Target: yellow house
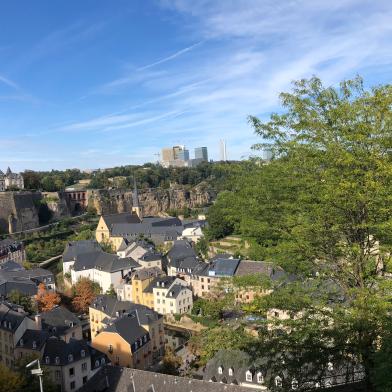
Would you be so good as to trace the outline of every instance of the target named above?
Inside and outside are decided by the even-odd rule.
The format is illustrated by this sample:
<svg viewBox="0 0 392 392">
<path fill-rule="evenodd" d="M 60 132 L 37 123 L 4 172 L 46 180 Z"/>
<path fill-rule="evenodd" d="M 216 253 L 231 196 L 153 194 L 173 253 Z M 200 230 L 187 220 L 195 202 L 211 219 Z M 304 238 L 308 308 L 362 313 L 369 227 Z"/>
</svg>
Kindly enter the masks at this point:
<svg viewBox="0 0 392 392">
<path fill-rule="evenodd" d="M 106 295 L 99 295 L 89 307 L 90 324 L 93 348 L 94 347 L 108 355 L 112 362 L 124 366 L 129 366 L 143 369 L 151 365 L 151 363 L 164 354 L 164 338 L 163 317 L 153 310 L 142 305 L 133 303 L 129 301 L 120 301 L 114 297 Z M 148 342 L 143 342 L 145 338 Z M 147 338 L 143 337 L 147 334 Z"/>
<path fill-rule="evenodd" d="M 116 251 L 120 245 L 122 241 L 122 237 L 119 236 L 115 237 L 112 236 L 112 229 L 114 224 L 123 224 L 140 223 L 141 221 L 139 217 L 136 212 L 126 213 L 102 215 L 99 220 L 96 230 L 96 239 L 98 243 L 106 242 L 111 244 Z"/>
<path fill-rule="evenodd" d="M 147 288 L 154 279 L 159 276 L 164 276 L 163 272 L 156 268 L 146 268 L 135 271 L 131 278 L 132 296 L 133 301 L 137 304 L 141 304 L 146 306 L 152 309 L 154 308 L 154 297 L 152 291 L 146 292 Z"/>
</svg>

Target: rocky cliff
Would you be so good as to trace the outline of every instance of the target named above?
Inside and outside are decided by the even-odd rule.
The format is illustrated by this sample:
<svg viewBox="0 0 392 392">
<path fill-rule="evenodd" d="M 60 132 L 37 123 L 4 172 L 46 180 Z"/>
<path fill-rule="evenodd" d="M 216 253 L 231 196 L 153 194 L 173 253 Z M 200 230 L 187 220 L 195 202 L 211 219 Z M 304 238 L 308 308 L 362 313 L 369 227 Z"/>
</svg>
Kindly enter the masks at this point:
<svg viewBox="0 0 392 392">
<path fill-rule="evenodd" d="M 171 210 L 180 210 L 184 208 L 197 208 L 206 206 L 212 203 L 216 196 L 216 192 L 204 185 L 201 184 L 193 188 L 187 189 L 183 187 L 175 186 L 168 189 L 157 188 L 153 189 L 139 190 L 139 202 L 143 210 L 143 215 L 161 215 Z M 133 205 L 132 196 L 132 190 L 127 189 L 123 190 L 118 189 L 114 190 L 94 190 L 88 191 L 88 203 L 95 208 L 98 214 L 105 214 L 126 212 L 131 210 Z"/>
<path fill-rule="evenodd" d="M 23 192 L 0 192 L 0 231 L 5 233 L 12 232 L 16 232 L 35 228 L 39 226 L 38 205 L 42 197 L 41 193 Z"/>
</svg>

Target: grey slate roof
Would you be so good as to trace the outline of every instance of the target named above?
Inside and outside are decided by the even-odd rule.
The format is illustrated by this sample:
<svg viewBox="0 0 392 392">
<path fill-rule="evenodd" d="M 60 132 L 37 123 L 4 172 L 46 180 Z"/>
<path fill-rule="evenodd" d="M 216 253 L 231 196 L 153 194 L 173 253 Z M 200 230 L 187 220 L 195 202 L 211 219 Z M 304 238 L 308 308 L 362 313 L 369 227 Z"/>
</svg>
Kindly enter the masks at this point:
<svg viewBox="0 0 392 392">
<path fill-rule="evenodd" d="M 120 315 L 129 312 L 137 310 L 140 323 L 144 325 L 148 325 L 151 321 L 155 321 L 163 317 L 162 315 L 147 307 L 143 305 L 138 304 L 128 301 L 120 301 L 115 297 L 107 295 L 98 295 L 91 305 L 91 307 L 98 309 L 103 312 L 108 316 L 108 319 L 117 317 L 117 311 Z"/>
<path fill-rule="evenodd" d="M 171 276 L 161 276 L 153 279 L 150 283 L 144 290 L 144 292 L 148 292 L 152 293 L 154 287 L 161 288 L 167 288 L 173 283 L 176 278 L 177 277 Z M 159 283 L 159 287 L 158 285 Z"/>
<path fill-rule="evenodd" d="M 148 342 L 150 338 L 148 331 L 144 328 L 141 325 L 138 318 L 137 310 L 133 310 L 123 314 L 120 317 L 113 320 L 105 327 L 103 331 L 107 332 L 118 333 L 132 348 L 132 352 L 136 351 L 135 347 L 135 343 L 146 336 Z"/>
<path fill-rule="evenodd" d="M 93 241 L 75 241 L 67 244 L 66 248 L 63 254 L 63 262 L 74 261 L 73 269 L 76 271 L 80 271 L 95 268 L 107 272 L 114 272 L 126 269 L 136 268 L 140 266 L 136 261 L 131 258 L 121 258 L 117 255 L 104 252 L 97 242 Z"/>
<path fill-rule="evenodd" d="M 151 372 L 133 369 L 109 366 L 102 369 L 84 386 L 80 390 L 80 392 L 168 392 L 251 392 L 255 389 L 240 386 L 215 383 L 206 381 Z"/>
<path fill-rule="evenodd" d="M 48 331 L 42 330 L 35 330 L 27 329 L 20 340 L 17 343 L 17 347 L 22 348 L 27 348 L 31 350 L 35 350 L 40 351 L 46 342 L 49 337 L 50 336 Z"/>
<path fill-rule="evenodd" d="M 82 240 L 78 241 L 72 241 L 68 242 L 65 249 L 63 253 L 63 261 L 65 262 L 75 260 L 79 256 L 85 254 L 93 253 L 101 250 L 100 245 L 94 240 Z"/>
<path fill-rule="evenodd" d="M 42 328 L 48 331 L 52 334 L 57 336 L 61 336 L 62 334 L 66 334 L 68 330 L 80 325 L 81 325 L 81 322 L 77 316 L 66 308 L 62 306 L 55 306 L 52 310 L 45 312 L 41 313 L 42 323 Z"/>
<path fill-rule="evenodd" d="M 183 291 L 191 291 L 191 289 L 189 287 L 178 284 L 174 284 L 167 293 L 166 298 L 177 298 L 179 294 Z"/>
<path fill-rule="evenodd" d="M 37 293 L 37 285 L 42 282 L 47 283 L 53 283 L 55 282 L 53 273 L 47 270 L 40 268 L 31 269 L 27 270 L 18 264 L 13 262 L 7 262 L 0 265 L 0 296 L 6 297 L 10 295 L 12 291 L 18 291 L 25 295 L 31 296 Z"/>
<path fill-rule="evenodd" d="M 106 224 L 110 231 L 113 225 L 118 224 L 140 223 L 140 220 L 137 214 L 133 213 L 129 213 L 128 212 L 124 213 L 114 214 L 103 215 L 102 217 Z"/>
<path fill-rule="evenodd" d="M 79 361 L 85 358 L 90 358 L 90 348 L 86 341 L 82 340 L 70 339 L 68 343 L 61 339 L 53 336 L 48 339 L 45 346 L 43 357 L 43 365 L 65 365 Z"/>
<path fill-rule="evenodd" d="M 0 330 L 16 331 L 25 318 L 28 317 L 26 313 L 22 311 L 21 308 L 16 307 L 9 303 L 3 301 L 0 304 Z"/>
<path fill-rule="evenodd" d="M 197 259 L 197 255 L 191 244 L 186 240 L 175 240 L 172 247 L 169 251 L 167 255 L 167 258 L 169 262 L 169 266 L 172 266 L 177 267 L 180 261 L 190 257 L 194 259 Z"/>
</svg>

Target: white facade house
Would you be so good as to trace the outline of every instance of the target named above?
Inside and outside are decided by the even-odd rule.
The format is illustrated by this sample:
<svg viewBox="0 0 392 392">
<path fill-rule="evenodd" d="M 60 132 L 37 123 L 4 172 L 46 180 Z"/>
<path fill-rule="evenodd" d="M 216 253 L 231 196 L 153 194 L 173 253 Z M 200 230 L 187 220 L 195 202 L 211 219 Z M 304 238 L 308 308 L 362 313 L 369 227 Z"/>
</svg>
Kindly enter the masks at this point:
<svg viewBox="0 0 392 392">
<path fill-rule="evenodd" d="M 189 228 L 185 228 L 182 233 L 182 238 L 193 242 L 196 243 L 203 237 L 203 233 L 201 227 L 187 227 Z"/>
<path fill-rule="evenodd" d="M 69 243 L 63 255 L 63 270 L 64 274 L 70 274 L 71 281 L 72 285 L 82 278 L 87 278 L 99 284 L 104 293 L 112 287 L 115 289 L 121 285 L 125 276 L 132 271 L 142 267 L 131 258 L 121 258 L 117 255 L 110 254 L 102 251 L 98 244 L 93 241 L 76 241 L 78 242 Z"/>
<path fill-rule="evenodd" d="M 152 287 L 154 302 L 154 310 L 162 314 L 181 314 L 189 312 L 193 306 L 193 296 L 192 291 L 184 280 L 176 278 L 170 284 L 164 279 L 158 279 L 153 281 L 154 287 Z"/>
</svg>

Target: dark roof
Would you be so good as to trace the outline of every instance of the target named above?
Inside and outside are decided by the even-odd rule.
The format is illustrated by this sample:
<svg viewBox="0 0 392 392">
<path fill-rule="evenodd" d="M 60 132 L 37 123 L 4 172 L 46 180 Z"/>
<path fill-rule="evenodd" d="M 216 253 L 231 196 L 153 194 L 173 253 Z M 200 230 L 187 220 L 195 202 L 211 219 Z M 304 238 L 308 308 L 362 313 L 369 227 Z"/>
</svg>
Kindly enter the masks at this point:
<svg viewBox="0 0 392 392">
<path fill-rule="evenodd" d="M 116 224 L 123 224 L 136 223 L 140 223 L 140 219 L 137 214 L 133 213 L 126 212 L 126 213 L 103 215 L 102 217 L 109 229 L 110 230 L 113 225 Z"/>
<path fill-rule="evenodd" d="M 272 264 L 263 261 L 259 261 L 241 260 L 235 272 L 235 276 L 240 276 L 254 274 L 262 274 L 270 276 L 272 272 L 273 268 Z"/>
<path fill-rule="evenodd" d="M 75 241 L 77 242 L 68 243 L 63 255 L 63 261 L 65 262 L 74 260 L 73 270 L 78 271 L 95 268 L 107 272 L 114 272 L 125 269 L 137 268 L 139 265 L 136 261 L 131 258 L 120 258 L 118 255 L 104 252 L 100 246 L 94 241 Z"/>
<path fill-rule="evenodd" d="M 72 241 L 68 242 L 65 249 L 63 253 L 63 261 L 65 262 L 75 260 L 79 256 L 84 254 L 93 253 L 101 250 L 100 245 L 94 240 L 82 240 L 78 241 Z"/>
<path fill-rule="evenodd" d="M 49 337 L 49 335 L 48 331 L 40 330 L 35 330 L 27 329 L 20 340 L 17 343 L 17 347 L 23 348 L 27 348 L 31 350 L 35 350 L 40 351 L 46 342 Z"/>
<path fill-rule="evenodd" d="M 220 259 L 216 259 L 209 263 L 208 268 L 204 270 L 204 274 L 208 276 L 219 276 L 217 277 L 224 276 L 229 277 L 234 275 L 239 264 L 240 260 L 238 259 L 228 259 L 218 258 Z"/>
<path fill-rule="evenodd" d="M 41 313 L 42 321 L 42 328 L 48 331 L 53 335 L 60 336 L 76 326 L 80 326 L 81 322 L 77 316 L 66 308 L 62 306 L 55 306 L 52 310 L 45 312 Z"/>
<path fill-rule="evenodd" d="M 148 331 L 144 328 L 141 325 L 138 318 L 137 310 L 133 310 L 123 314 L 118 318 L 110 322 L 110 324 L 105 327 L 102 332 L 110 332 L 119 334 L 127 343 L 131 346 L 138 340 L 149 334 Z"/>
<path fill-rule="evenodd" d="M 197 258 L 197 255 L 195 251 L 189 241 L 185 240 L 175 240 L 172 247 L 169 251 L 167 255 L 167 258 L 169 262 L 169 265 L 176 266 L 177 266 L 179 261 L 183 260 L 189 257 Z"/>
<path fill-rule="evenodd" d="M 98 295 L 94 300 L 90 306 L 90 307 L 98 309 L 103 312 L 109 317 L 116 317 L 116 312 L 123 313 L 123 311 L 129 310 L 133 304 L 128 301 L 119 301 L 116 297 L 108 295 Z"/>
<path fill-rule="evenodd" d="M 179 284 L 175 284 L 171 286 L 166 296 L 166 298 L 177 298 L 177 297 L 182 291 L 187 290 L 191 291 L 191 290 L 188 286 L 184 286 Z"/>
<path fill-rule="evenodd" d="M 24 270 L 24 267 L 20 264 L 12 260 L 9 260 L 5 262 L 0 264 L 0 271 L 19 271 Z"/>
<path fill-rule="evenodd" d="M 16 331 L 27 315 L 21 308 L 5 302 L 0 302 L 0 329 L 11 331 Z"/>
<path fill-rule="evenodd" d="M 206 381 L 175 376 L 164 374 L 133 369 L 109 366 L 102 369 L 88 381 L 86 385 L 81 388 L 79 392 L 154 392 L 152 391 L 161 392 L 251 392 L 253 389 L 246 387 L 208 382 Z"/>
<path fill-rule="evenodd" d="M 140 323 L 144 325 L 148 325 L 151 321 L 155 321 L 162 317 L 161 315 L 146 306 L 134 303 L 129 301 L 120 301 L 115 297 L 107 295 L 98 295 L 92 304 L 91 307 L 98 309 L 103 312 L 108 316 L 108 323 L 110 318 L 118 318 L 116 311 L 120 315 L 121 315 L 127 312 L 137 310 Z"/>
<path fill-rule="evenodd" d="M 148 268 L 142 268 L 137 270 L 133 272 L 132 276 L 140 280 L 144 280 L 152 276 L 159 276 L 164 275 L 163 271 L 160 268 L 156 267 L 150 267 Z"/>
<path fill-rule="evenodd" d="M 148 292 L 152 293 L 154 287 L 161 288 L 167 288 L 173 283 L 176 278 L 177 277 L 171 276 L 161 276 L 154 278 L 150 283 L 144 290 L 144 292 Z"/>
<path fill-rule="evenodd" d="M 65 365 L 90 357 L 90 349 L 86 341 L 82 340 L 70 339 L 68 343 L 61 339 L 53 336 L 48 339 L 45 346 L 43 357 L 43 365 Z"/>
</svg>

